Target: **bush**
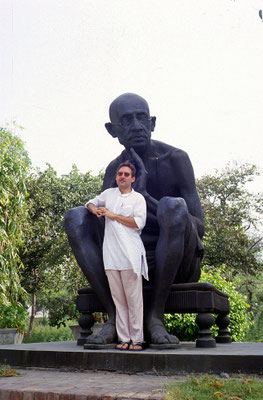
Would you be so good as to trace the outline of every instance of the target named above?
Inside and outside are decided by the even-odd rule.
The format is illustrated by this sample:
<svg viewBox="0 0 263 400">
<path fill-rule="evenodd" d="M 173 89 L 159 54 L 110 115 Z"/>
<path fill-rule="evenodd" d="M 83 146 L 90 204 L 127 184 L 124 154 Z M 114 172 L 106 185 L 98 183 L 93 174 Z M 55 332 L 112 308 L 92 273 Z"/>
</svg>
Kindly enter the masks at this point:
<svg viewBox="0 0 263 400">
<path fill-rule="evenodd" d="M 197 314 L 192 314 L 164 314 L 164 323 L 168 333 L 175 335 L 182 341 L 196 341 L 199 329 L 195 321 Z"/>
<path fill-rule="evenodd" d="M 201 275 L 200 282 L 207 282 L 212 284 L 219 289 L 228 294 L 230 303 L 230 323 L 229 328 L 232 341 L 242 341 L 245 337 L 252 323 L 252 313 L 248 311 L 249 305 L 247 304 L 245 296 L 236 291 L 235 284 L 224 278 L 225 274 L 225 267 L 223 266 L 215 271 L 214 269 L 205 266 L 202 270 Z M 195 322 L 196 314 L 165 314 L 164 319 L 166 328 L 169 333 L 177 336 L 181 341 L 192 341 L 196 340 L 198 332 L 198 327 Z M 212 327 L 213 336 L 216 336 L 217 326 Z"/>
<path fill-rule="evenodd" d="M 259 318 L 255 319 L 253 325 L 248 332 L 245 337 L 245 341 L 252 342 L 263 342 L 263 325 L 262 321 L 261 324 L 258 319 Z"/>
<path fill-rule="evenodd" d="M 253 324 L 250 328 L 245 338 L 246 341 L 259 342 L 263 342 L 263 304 L 259 304 L 256 308 L 254 312 L 254 317 Z"/>
<path fill-rule="evenodd" d="M 56 327 L 51 326 L 48 324 L 48 320 L 44 318 L 43 320 L 36 320 L 36 321 L 33 328 L 32 336 L 30 338 L 27 334 L 24 338 L 23 343 L 49 342 L 64 341 L 69 341 L 74 340 L 71 329 L 67 326 L 62 326 L 58 328 Z"/>
<path fill-rule="evenodd" d="M 49 316 L 49 324 L 54 327 L 66 326 L 69 320 L 78 319 L 79 313 L 76 308 L 75 301 L 72 295 L 70 295 L 65 291 L 59 291 L 59 292 L 51 295 L 46 301 L 42 301 L 41 304 L 46 311 L 47 309 Z"/>
<path fill-rule="evenodd" d="M 17 304 L 13 304 L 11 305 L 1 305 L 0 310 L 0 328 L 16 328 L 21 332 L 25 332 L 25 329 L 28 323 L 29 317 L 29 315 L 22 305 Z"/>
</svg>

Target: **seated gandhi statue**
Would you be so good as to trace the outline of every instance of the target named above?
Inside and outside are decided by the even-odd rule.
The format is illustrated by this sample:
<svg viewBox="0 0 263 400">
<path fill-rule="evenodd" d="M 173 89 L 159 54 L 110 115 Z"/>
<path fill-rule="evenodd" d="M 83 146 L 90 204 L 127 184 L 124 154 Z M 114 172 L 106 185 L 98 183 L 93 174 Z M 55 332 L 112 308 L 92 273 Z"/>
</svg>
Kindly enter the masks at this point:
<svg viewBox="0 0 263 400">
<path fill-rule="evenodd" d="M 143 284 L 152 286 L 152 300 L 150 306 L 145 312 L 145 336 L 148 342 L 154 344 L 177 344 L 179 339 L 175 336 L 168 334 L 163 323 L 163 317 L 164 309 L 170 288 L 173 283 L 197 282 L 200 276 L 200 264 L 203 254 L 203 247 L 201 241 L 204 233 L 203 214 L 196 188 L 193 169 L 187 153 L 162 142 L 151 139 L 151 132 L 155 129 L 156 117 L 151 117 L 147 102 L 140 96 L 131 93 L 127 93 L 120 96 L 111 103 L 109 113 L 111 122 L 104 124 L 107 130 L 113 138 L 117 138 L 124 147 L 124 151 L 107 166 L 102 190 L 116 186 L 115 176 L 117 168 L 123 161 L 130 160 L 136 167 L 137 173 L 133 188 L 145 197 L 147 205 L 147 220 L 141 236 L 145 247 L 150 281 Z M 98 335 L 90 335 L 88 343 L 101 344 L 112 343 L 116 338 L 115 319 L 115 307 L 113 303 L 103 265 L 102 248 L 104 223 L 103 218 L 99 219 L 82 206 L 68 211 L 66 215 L 65 225 L 70 244 L 78 263 L 90 284 L 99 297 L 109 317 L 107 322 Z"/>
</svg>

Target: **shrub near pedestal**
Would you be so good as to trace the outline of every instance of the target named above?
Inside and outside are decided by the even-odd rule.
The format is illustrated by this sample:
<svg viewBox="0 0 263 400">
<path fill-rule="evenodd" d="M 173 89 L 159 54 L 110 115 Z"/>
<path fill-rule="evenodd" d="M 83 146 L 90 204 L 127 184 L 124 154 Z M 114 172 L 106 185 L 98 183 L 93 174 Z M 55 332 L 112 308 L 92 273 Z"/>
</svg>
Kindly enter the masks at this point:
<svg viewBox="0 0 263 400">
<path fill-rule="evenodd" d="M 0 305 L 0 345 L 7 344 L 18 344 L 22 342 L 29 317 L 28 312 L 20 305 L 17 304 L 13 305 Z"/>
<path fill-rule="evenodd" d="M 223 265 L 217 269 L 206 266 L 203 267 L 201 273 L 200 282 L 206 282 L 210 283 L 222 291 L 228 294 L 230 305 L 230 315 L 229 313 L 230 323 L 229 328 L 232 342 L 236 342 L 243 341 L 252 323 L 252 314 L 249 310 L 249 306 L 244 295 L 237 291 L 234 284 L 225 278 L 226 274 L 226 267 Z M 196 314 L 165 314 L 164 317 L 165 326 L 168 332 L 177 336 L 182 341 L 195 341 L 198 334 L 198 327 L 196 323 Z M 213 325 L 212 330 L 213 336 L 215 336 L 217 328 Z"/>
</svg>

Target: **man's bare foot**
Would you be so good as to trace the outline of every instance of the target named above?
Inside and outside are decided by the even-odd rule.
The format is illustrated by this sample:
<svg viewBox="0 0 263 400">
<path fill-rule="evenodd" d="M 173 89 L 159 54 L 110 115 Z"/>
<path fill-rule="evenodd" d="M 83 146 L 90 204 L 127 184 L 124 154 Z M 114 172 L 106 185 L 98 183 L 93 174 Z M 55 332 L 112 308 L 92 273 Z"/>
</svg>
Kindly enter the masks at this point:
<svg viewBox="0 0 263 400">
<path fill-rule="evenodd" d="M 114 324 L 110 322 L 106 322 L 99 333 L 96 335 L 90 335 L 85 341 L 89 344 L 107 344 L 114 343 L 116 340 L 116 329 L 115 324 Z"/>
<path fill-rule="evenodd" d="M 160 320 L 156 321 L 157 322 L 150 324 L 148 324 L 147 329 L 148 336 L 150 344 L 179 344 L 179 339 L 175 336 L 168 333 L 165 328 L 163 324 Z"/>
</svg>

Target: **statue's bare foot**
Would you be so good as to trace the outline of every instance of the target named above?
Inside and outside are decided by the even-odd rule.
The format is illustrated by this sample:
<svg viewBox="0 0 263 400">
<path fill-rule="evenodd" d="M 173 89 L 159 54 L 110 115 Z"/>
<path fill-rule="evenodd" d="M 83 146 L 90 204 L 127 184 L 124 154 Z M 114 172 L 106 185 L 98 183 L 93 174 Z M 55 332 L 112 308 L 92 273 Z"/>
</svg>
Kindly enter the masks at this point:
<svg viewBox="0 0 263 400">
<path fill-rule="evenodd" d="M 96 335 L 90 335 L 85 341 L 89 344 L 107 344 L 114 343 L 116 340 L 116 329 L 115 324 L 114 324 L 110 322 L 106 322 L 99 333 Z"/>
<path fill-rule="evenodd" d="M 151 344 L 175 344 L 173 345 L 179 344 L 179 339 L 175 336 L 168 333 L 165 328 L 162 322 L 159 319 L 159 321 L 148 325 L 148 326 L 147 330 L 150 343 Z"/>
</svg>

